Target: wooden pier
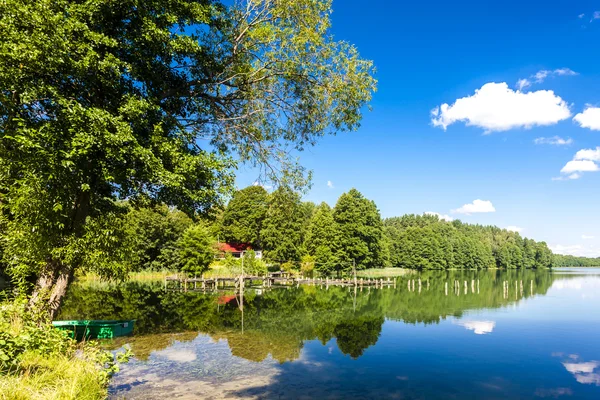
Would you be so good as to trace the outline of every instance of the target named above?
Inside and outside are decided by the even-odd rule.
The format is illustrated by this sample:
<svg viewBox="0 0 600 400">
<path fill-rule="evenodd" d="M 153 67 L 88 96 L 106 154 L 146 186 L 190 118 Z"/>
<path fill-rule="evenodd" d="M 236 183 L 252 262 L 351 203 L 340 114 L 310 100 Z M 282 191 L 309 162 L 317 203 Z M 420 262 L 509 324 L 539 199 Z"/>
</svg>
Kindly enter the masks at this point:
<svg viewBox="0 0 600 400">
<path fill-rule="evenodd" d="M 243 282 L 244 287 L 253 285 L 261 287 L 289 287 L 303 285 L 308 285 L 325 287 L 336 286 L 372 287 L 376 288 L 391 287 L 396 287 L 396 280 L 388 278 L 386 279 L 368 279 L 360 278 L 344 279 L 312 278 L 285 276 L 281 276 L 277 274 L 266 276 L 250 276 L 199 278 L 192 278 L 176 276 L 166 277 L 164 283 L 165 290 L 169 289 L 173 289 L 186 291 L 191 290 L 201 290 L 206 291 L 230 288 L 239 288 Z"/>
</svg>

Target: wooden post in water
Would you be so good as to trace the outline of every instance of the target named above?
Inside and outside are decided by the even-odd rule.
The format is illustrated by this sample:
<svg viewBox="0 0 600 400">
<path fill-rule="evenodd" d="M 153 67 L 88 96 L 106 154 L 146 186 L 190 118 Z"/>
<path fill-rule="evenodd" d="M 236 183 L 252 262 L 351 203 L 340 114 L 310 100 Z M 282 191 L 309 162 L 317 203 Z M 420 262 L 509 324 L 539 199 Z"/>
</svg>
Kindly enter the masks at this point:
<svg viewBox="0 0 600 400">
<path fill-rule="evenodd" d="M 445 285 L 445 294 L 447 297 L 448 293 L 448 283 L 446 280 Z"/>
<path fill-rule="evenodd" d="M 533 295 L 533 280 L 531 280 L 530 283 L 530 294 Z"/>
<path fill-rule="evenodd" d="M 479 287 L 480 289 L 479 284 L 479 278 L 477 281 L 477 294 L 481 293 L 480 292 L 480 290 Z"/>
<path fill-rule="evenodd" d="M 473 279 L 471 283 L 471 293 L 474 293 L 475 291 L 475 280 Z"/>
<path fill-rule="evenodd" d="M 466 280 L 464 282 L 464 291 L 466 295 L 468 292 L 468 284 Z"/>
</svg>

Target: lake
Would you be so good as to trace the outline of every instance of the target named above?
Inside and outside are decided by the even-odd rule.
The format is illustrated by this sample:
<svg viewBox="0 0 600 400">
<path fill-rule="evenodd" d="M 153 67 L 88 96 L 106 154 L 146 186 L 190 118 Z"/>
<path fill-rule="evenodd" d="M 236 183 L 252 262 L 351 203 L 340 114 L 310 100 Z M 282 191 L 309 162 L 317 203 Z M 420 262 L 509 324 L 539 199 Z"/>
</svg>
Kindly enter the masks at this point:
<svg viewBox="0 0 600 400">
<path fill-rule="evenodd" d="M 365 399 L 532 399 L 537 398 L 600 399 L 600 268 L 572 269 L 547 271 L 426 271 L 396 278 L 394 284 L 380 289 L 314 286 L 245 290 L 243 300 L 232 292 L 208 293 L 165 291 L 162 282 L 113 284 L 79 283 L 72 286 L 61 310 L 61 319 L 136 319 L 136 335 L 105 344 L 113 350 L 128 344 L 136 355 L 111 381 L 111 397 L 133 399 L 195 398 L 218 399 Z"/>
</svg>

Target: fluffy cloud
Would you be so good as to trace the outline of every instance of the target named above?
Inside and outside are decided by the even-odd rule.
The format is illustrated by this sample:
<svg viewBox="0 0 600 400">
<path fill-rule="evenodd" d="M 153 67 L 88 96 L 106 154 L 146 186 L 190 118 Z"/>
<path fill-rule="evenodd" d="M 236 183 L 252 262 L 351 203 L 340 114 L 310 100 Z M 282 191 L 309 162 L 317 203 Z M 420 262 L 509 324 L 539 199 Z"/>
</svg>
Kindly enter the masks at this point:
<svg viewBox="0 0 600 400">
<path fill-rule="evenodd" d="M 582 239 L 587 240 L 594 239 L 594 236 L 588 235 L 583 234 L 581 237 Z"/>
<path fill-rule="evenodd" d="M 334 188 L 334 185 L 332 181 L 328 180 L 327 182 L 327 186 L 330 188 Z"/>
<path fill-rule="evenodd" d="M 438 217 L 439 219 L 448 221 L 449 222 L 454 221 L 452 220 L 454 219 L 447 215 L 443 215 L 439 213 L 430 211 L 423 214 L 428 215 L 434 215 Z"/>
<path fill-rule="evenodd" d="M 574 160 L 583 160 L 600 161 L 600 147 L 596 147 L 596 149 L 583 149 L 577 152 L 574 157 Z"/>
<path fill-rule="evenodd" d="M 491 201 L 476 199 L 472 203 L 463 205 L 463 206 L 457 209 L 452 210 L 453 213 L 466 214 L 468 215 L 474 213 L 488 213 L 496 211 Z"/>
<path fill-rule="evenodd" d="M 479 335 L 491 333 L 495 327 L 496 322 L 492 321 L 457 321 L 456 324 L 465 327 L 466 329 L 474 331 L 474 333 Z"/>
<path fill-rule="evenodd" d="M 596 371 L 597 368 L 600 367 L 600 363 L 596 361 L 591 361 L 589 362 L 581 362 L 577 363 L 567 362 L 563 362 L 563 365 L 567 371 L 571 373 L 579 383 L 586 384 L 593 384 L 600 387 L 600 370 Z"/>
<path fill-rule="evenodd" d="M 554 246 L 550 246 L 550 248 L 553 252 L 558 254 L 578 256 L 585 257 L 600 257 L 600 248 L 594 246 L 572 245 L 562 245 L 558 244 Z"/>
<path fill-rule="evenodd" d="M 572 119 L 576 122 L 583 128 L 588 128 L 592 130 L 600 130 L 600 107 L 593 107 L 588 105 L 582 113 L 579 113 Z"/>
<path fill-rule="evenodd" d="M 564 139 L 558 136 L 553 136 L 555 137 L 541 137 L 534 139 L 534 143 L 539 145 L 544 144 L 554 145 L 558 146 L 569 145 L 573 143 L 573 139 L 569 138 Z"/>
<path fill-rule="evenodd" d="M 580 179 L 582 172 L 595 172 L 600 170 L 600 166 L 595 162 L 600 160 L 600 147 L 596 147 L 596 149 L 583 149 L 577 152 L 571 161 L 568 162 L 561 170 L 562 175 L 564 176 L 553 178 L 553 180 L 559 180 Z"/>
<path fill-rule="evenodd" d="M 518 90 L 513 92 L 504 81 L 503 83 L 486 83 L 471 96 L 458 99 L 451 105 L 445 103 L 432 111 L 432 124 L 437 127 L 442 127 L 445 131 L 449 125 L 463 120 L 467 125 L 481 127 L 487 132 L 508 130 L 514 128 L 530 128 L 534 126 L 544 126 L 553 125 L 570 117 L 571 113 L 568 104 L 551 90 L 543 90 L 525 93 Z"/>
<path fill-rule="evenodd" d="M 509 231 L 515 232 L 519 233 L 523 231 L 523 228 L 516 226 L 507 226 L 505 229 Z"/>
<path fill-rule="evenodd" d="M 561 169 L 561 173 L 567 174 L 575 172 L 594 172 L 599 170 L 599 167 L 593 161 L 587 160 L 574 160 L 569 162 Z"/>
</svg>

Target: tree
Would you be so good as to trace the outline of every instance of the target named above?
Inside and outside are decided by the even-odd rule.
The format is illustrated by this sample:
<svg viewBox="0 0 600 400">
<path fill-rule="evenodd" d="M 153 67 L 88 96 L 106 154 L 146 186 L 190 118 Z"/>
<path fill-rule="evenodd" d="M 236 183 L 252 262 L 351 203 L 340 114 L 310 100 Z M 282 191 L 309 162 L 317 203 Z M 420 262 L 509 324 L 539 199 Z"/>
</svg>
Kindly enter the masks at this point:
<svg viewBox="0 0 600 400">
<path fill-rule="evenodd" d="M 180 270 L 191 275 L 200 275 L 207 270 L 214 259 L 216 251 L 215 247 L 216 241 L 210 235 L 207 228 L 200 224 L 189 227 L 177 243 L 177 253 L 179 262 Z"/>
<path fill-rule="evenodd" d="M 379 212 L 374 202 L 367 199 L 356 189 L 351 189 L 350 191 L 341 195 L 333 211 L 333 217 L 339 229 L 340 259 L 346 269 L 350 267 L 354 261 L 357 269 L 375 268 L 382 267 L 382 252 L 383 226 Z"/>
<path fill-rule="evenodd" d="M 261 249 L 261 232 L 266 215 L 268 204 L 268 193 L 263 187 L 258 186 L 251 186 L 236 192 L 227 206 L 223 214 L 221 226 L 221 231 L 223 234 L 223 239 L 228 242 L 239 243 L 248 243 L 257 249 Z"/>
<path fill-rule="evenodd" d="M 334 221 L 332 209 L 327 203 L 322 202 L 315 210 L 307 228 L 305 243 L 305 248 L 309 255 L 314 256 L 316 270 L 326 274 L 332 273 L 338 265 L 336 254 L 338 249 L 339 233 L 336 222 Z"/>
<path fill-rule="evenodd" d="M 193 222 L 186 214 L 176 209 L 171 209 L 165 206 L 158 206 L 151 208 L 142 208 L 130 210 L 126 218 L 126 229 L 132 252 L 134 253 L 132 269 L 137 271 L 145 269 L 158 270 L 173 267 L 176 263 L 176 243 Z"/>
<path fill-rule="evenodd" d="M 330 0 L 296 0 L 291 3 L 269 0 L 247 0 L 228 7 L 215 0 L 83 1 L 64 0 L 8 1 L 0 2 L 0 220 L 6 221 L 4 258 L 14 280 L 38 277 L 31 304 L 46 302 L 54 315 L 76 269 L 85 266 L 109 276 L 125 274 L 113 262 L 126 256 L 116 246 L 120 241 L 116 221 L 123 212 L 114 201 L 121 198 L 144 204 L 155 202 L 174 206 L 191 215 L 207 213 L 220 204 L 233 186 L 233 159 L 261 166 L 268 178 L 304 184 L 303 169 L 295 164 L 288 149 L 301 150 L 326 134 L 358 128 L 362 110 L 375 88 L 372 63 L 361 59 L 356 49 L 345 42 L 335 42 L 329 34 Z"/>
<path fill-rule="evenodd" d="M 286 186 L 281 186 L 271 194 L 269 200 L 269 205 L 266 218 L 262 232 L 263 249 L 268 260 L 276 262 L 299 261 L 301 256 L 302 236 L 302 227 L 304 223 L 304 214 L 299 194 Z"/>
</svg>

